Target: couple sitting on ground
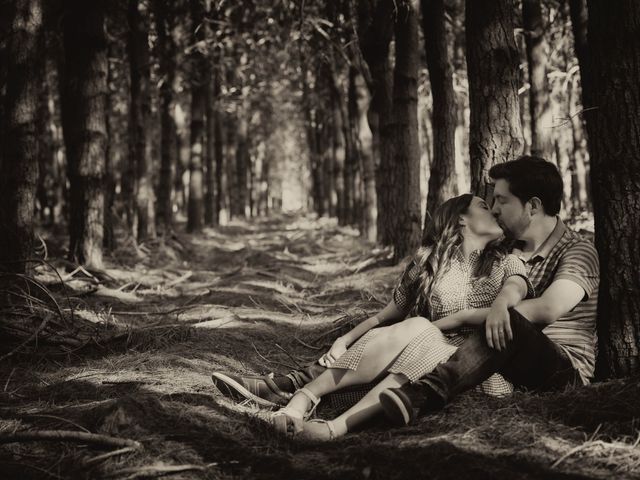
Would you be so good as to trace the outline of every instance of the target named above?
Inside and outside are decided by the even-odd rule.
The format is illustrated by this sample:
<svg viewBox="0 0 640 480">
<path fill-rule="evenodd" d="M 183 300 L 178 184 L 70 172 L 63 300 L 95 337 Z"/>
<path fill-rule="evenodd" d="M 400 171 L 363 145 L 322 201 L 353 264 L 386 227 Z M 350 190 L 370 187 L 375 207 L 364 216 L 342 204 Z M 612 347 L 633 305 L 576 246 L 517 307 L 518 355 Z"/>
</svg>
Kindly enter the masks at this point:
<svg viewBox="0 0 640 480">
<path fill-rule="evenodd" d="M 343 435 L 382 411 L 397 425 L 407 425 L 419 415 L 439 409 L 459 393 L 475 387 L 490 395 L 507 395 L 516 387 L 541 391 L 588 383 L 595 371 L 596 309 L 599 278 L 598 255 L 592 244 L 567 228 L 558 216 L 563 189 L 561 176 L 554 165 L 540 158 L 527 156 L 492 167 L 489 173 L 494 182 L 493 207 L 468 193 L 448 200 L 435 211 L 426 242 L 406 268 L 388 306 L 335 341 L 329 351 L 310 367 L 283 375 L 241 377 L 216 371 L 212 378 L 222 393 L 236 399 L 250 398 L 263 405 L 287 405 L 269 416 L 275 429 L 301 439 L 329 440 Z M 332 421 L 309 419 L 321 397 L 341 389 L 374 381 L 378 382 L 360 401 Z"/>
</svg>

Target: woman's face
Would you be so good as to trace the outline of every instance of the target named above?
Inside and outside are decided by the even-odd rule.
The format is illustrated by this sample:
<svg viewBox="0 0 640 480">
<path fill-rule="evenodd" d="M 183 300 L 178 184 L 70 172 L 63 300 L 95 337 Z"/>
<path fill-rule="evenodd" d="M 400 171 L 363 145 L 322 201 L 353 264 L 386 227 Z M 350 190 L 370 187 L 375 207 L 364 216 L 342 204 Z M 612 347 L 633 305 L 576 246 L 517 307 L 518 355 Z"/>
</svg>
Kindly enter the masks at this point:
<svg viewBox="0 0 640 480">
<path fill-rule="evenodd" d="M 465 214 L 461 215 L 461 224 L 470 232 L 478 236 L 487 237 L 490 239 L 496 239 L 503 235 L 503 231 L 497 222 L 492 213 L 490 208 L 482 198 L 474 196 Z"/>
</svg>

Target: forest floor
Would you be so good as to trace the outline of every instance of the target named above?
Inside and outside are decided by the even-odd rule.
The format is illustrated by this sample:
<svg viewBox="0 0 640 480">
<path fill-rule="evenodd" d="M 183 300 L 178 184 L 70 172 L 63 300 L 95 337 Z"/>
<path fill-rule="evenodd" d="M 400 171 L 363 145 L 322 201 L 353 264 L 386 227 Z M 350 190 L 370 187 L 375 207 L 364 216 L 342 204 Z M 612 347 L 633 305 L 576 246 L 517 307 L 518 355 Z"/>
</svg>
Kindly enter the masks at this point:
<svg viewBox="0 0 640 480">
<path fill-rule="evenodd" d="M 440 413 L 423 418 L 414 426 L 394 430 L 382 420 L 332 443 L 302 443 L 277 435 L 250 414 L 254 406 L 229 403 L 214 387 L 209 376 L 217 370 L 251 374 L 273 371 L 283 372 L 320 356 L 339 332 L 385 305 L 403 266 L 391 266 L 388 250 L 375 248 L 358 238 L 353 230 L 336 226 L 333 221 L 281 215 L 274 219 L 234 224 L 195 235 L 178 234 L 169 240 L 136 247 L 126 239 L 107 262 L 107 275 L 99 282 L 89 273 L 64 267 L 61 234 L 52 234 L 47 241 L 50 256 L 67 287 L 54 288 L 60 279 L 45 266 L 37 267 L 39 281 L 50 286 L 62 312 L 95 326 L 99 339 L 63 354 L 43 344 L 28 354 L 16 353 L 0 361 L 0 479 L 54 478 L 143 478 L 372 479 L 421 478 L 447 479 L 556 478 L 640 478 L 640 379 L 606 382 L 553 394 L 517 393 L 503 400 L 471 394 L 462 396 Z M 140 442 L 106 447 L 88 439 L 5 442 L 16 432 L 68 431 L 90 433 Z M 319 415 L 326 418 L 337 413 L 330 405 L 320 405 Z"/>
</svg>

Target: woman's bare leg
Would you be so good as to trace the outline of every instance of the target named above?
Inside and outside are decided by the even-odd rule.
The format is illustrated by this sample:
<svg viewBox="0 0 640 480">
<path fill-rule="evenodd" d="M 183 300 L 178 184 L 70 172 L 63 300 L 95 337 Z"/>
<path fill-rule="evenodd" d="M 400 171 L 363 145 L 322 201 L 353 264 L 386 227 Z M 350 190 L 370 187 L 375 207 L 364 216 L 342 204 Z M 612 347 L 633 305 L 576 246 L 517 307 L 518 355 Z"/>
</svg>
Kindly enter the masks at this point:
<svg viewBox="0 0 640 480">
<path fill-rule="evenodd" d="M 394 325 L 377 329 L 377 334 L 367 344 L 357 370 L 351 370 L 330 368 L 304 387 L 319 398 L 334 391 L 350 386 L 370 383 L 384 375 L 393 362 L 413 338 L 425 329 L 431 326 L 429 321 L 420 317 L 414 317 Z M 305 413 L 310 406 L 310 401 L 304 394 L 297 394 L 291 399 L 287 407 Z"/>
<path fill-rule="evenodd" d="M 371 390 L 357 403 L 332 421 L 333 426 L 336 436 L 342 436 L 367 420 L 382 412 L 382 407 L 379 398 L 380 393 L 387 388 L 393 388 L 400 387 L 409 381 L 404 374 L 389 374 Z"/>
</svg>

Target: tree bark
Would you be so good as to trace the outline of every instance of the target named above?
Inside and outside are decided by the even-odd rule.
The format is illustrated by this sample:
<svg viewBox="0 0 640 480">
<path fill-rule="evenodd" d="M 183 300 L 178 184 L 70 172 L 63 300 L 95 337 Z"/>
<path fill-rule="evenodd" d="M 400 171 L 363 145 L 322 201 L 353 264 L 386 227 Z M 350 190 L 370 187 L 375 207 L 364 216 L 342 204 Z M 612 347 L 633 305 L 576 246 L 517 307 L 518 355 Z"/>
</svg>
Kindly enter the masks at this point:
<svg viewBox="0 0 640 480">
<path fill-rule="evenodd" d="M 513 34 L 513 22 L 514 12 L 512 0 L 466 0 L 466 42 L 470 105 L 470 128 L 471 188 L 477 195 L 490 200 L 491 192 L 488 170 L 496 163 L 514 159 L 522 153 L 524 145 L 520 121 L 518 91 L 518 79 L 519 57 Z"/>
<path fill-rule="evenodd" d="M 224 184 L 223 180 L 224 164 L 224 160 L 223 145 L 224 137 L 222 129 L 222 118 L 220 110 L 217 105 L 214 111 L 214 124 L 213 128 L 214 138 L 214 151 L 216 167 L 215 184 L 215 190 L 216 194 L 214 200 L 214 224 L 217 225 L 220 223 L 220 212 L 227 202 L 223 202 L 224 198 L 223 190 Z M 213 91 L 217 102 L 221 91 L 220 76 L 219 71 L 216 69 L 213 74 L 214 89 Z"/>
<path fill-rule="evenodd" d="M 632 292 L 640 292 L 640 251 L 637 246 L 640 235 L 640 129 L 637 115 L 640 110 L 640 4 L 632 0 L 613 2 L 589 0 L 588 43 L 591 71 L 590 80 L 585 86 L 587 97 L 595 102 L 595 109 L 585 113 L 588 128 L 596 245 L 600 256 L 601 275 L 598 310 L 601 364 L 607 367 L 608 373 L 614 376 L 625 376 L 640 373 L 640 297 Z"/>
<path fill-rule="evenodd" d="M 206 225 L 213 226 L 217 225 L 217 215 L 215 201 L 217 195 L 216 170 L 217 163 L 215 158 L 216 148 L 216 144 L 215 132 L 217 127 L 215 123 L 216 117 L 216 95 L 214 82 L 209 78 L 207 89 L 206 124 L 207 136 L 206 142 L 205 169 L 205 182 L 204 215 L 204 221 Z"/>
<path fill-rule="evenodd" d="M 37 107 L 42 80 L 42 56 L 39 50 L 42 31 L 42 5 L 40 0 L 17 0 L 10 8 L 11 12 L 8 18 L 13 19 L 6 49 L 6 89 L 3 112 L 6 119 L 3 123 L 5 133 L 0 149 L 0 187 L 3 193 L 3 200 L 0 206 L 0 270 L 21 273 L 30 271 L 29 265 L 21 262 L 32 256 L 34 234 L 33 229 L 33 220 L 36 188 L 38 177 L 38 162 Z"/>
<path fill-rule="evenodd" d="M 177 66 L 176 55 L 177 48 L 174 15 L 171 7 L 173 3 L 168 0 L 154 0 L 156 27 L 158 39 L 159 74 L 162 80 L 160 91 L 161 142 L 160 157 L 159 182 L 157 200 L 157 223 L 165 232 L 172 231 L 173 217 L 171 196 L 173 185 L 173 171 L 177 161 L 177 137 L 176 126 L 173 114 Z"/>
<path fill-rule="evenodd" d="M 237 202 L 234 209 L 234 216 L 242 218 L 247 218 L 247 211 L 249 196 L 248 184 L 249 176 L 249 164 L 250 160 L 248 135 L 249 123 L 248 116 L 250 115 L 246 99 L 241 100 L 242 105 L 238 110 L 237 127 L 236 140 L 237 144 L 235 154 L 235 176 L 236 174 L 235 184 L 237 191 Z"/>
<path fill-rule="evenodd" d="M 62 94 L 62 111 L 64 135 L 67 157 L 70 188 L 70 220 L 69 224 L 70 238 L 69 256 L 74 261 L 96 269 L 102 269 L 102 255 L 104 194 L 103 189 L 105 162 L 106 126 L 105 118 L 107 87 L 107 46 L 105 34 L 104 1 L 88 2 L 81 0 L 66 0 L 63 23 L 65 60 L 65 67 Z"/>
<path fill-rule="evenodd" d="M 421 220 L 419 170 L 419 151 L 417 105 L 417 90 L 419 59 L 417 2 L 413 2 L 399 9 L 395 32 L 395 50 L 396 60 L 394 69 L 393 104 L 391 123 L 388 127 L 393 134 L 393 168 L 389 172 L 389 184 L 393 188 L 388 207 L 389 213 L 388 222 L 392 222 L 394 257 L 397 262 L 411 253 L 421 244 Z"/>
<path fill-rule="evenodd" d="M 346 144 L 344 134 L 344 120 L 342 107 L 341 105 L 343 101 L 342 91 L 334 70 L 332 67 L 331 92 L 332 121 L 333 155 L 333 161 L 334 167 L 333 171 L 334 181 L 337 199 L 336 213 L 339 225 L 346 225 L 346 208 L 345 191 L 344 172 L 346 157 Z"/>
<path fill-rule="evenodd" d="M 114 250 L 116 246 L 116 240 L 114 220 L 115 215 L 112 211 L 115 202 L 116 194 L 116 182 L 114 158 L 115 156 L 115 149 L 114 142 L 115 134 L 113 126 L 114 120 L 112 117 L 115 103 L 116 103 L 116 88 L 115 84 L 117 63 L 109 61 L 112 58 L 117 58 L 114 38 L 110 36 L 108 31 L 107 37 L 108 45 L 107 76 L 106 117 L 105 120 L 106 138 L 108 139 L 105 146 L 105 176 L 104 207 L 103 246 L 106 251 Z M 107 24 L 107 29 L 110 30 L 110 24 Z"/>
<path fill-rule="evenodd" d="M 592 107 L 593 103 L 590 97 L 591 92 L 593 88 L 590 84 L 590 62 L 589 47 L 587 41 L 587 25 L 588 19 L 587 0 L 569 0 L 571 22 L 574 39 L 575 54 L 578 59 L 581 81 L 583 105 L 583 109 Z"/>
<path fill-rule="evenodd" d="M 549 85 L 547 78 L 547 43 L 544 37 L 544 27 L 540 0 L 523 0 L 522 4 L 523 22 L 530 87 L 529 92 L 529 109 L 531 121 L 531 154 L 550 160 L 553 152 L 552 119 L 552 112 L 550 104 Z"/>
<path fill-rule="evenodd" d="M 144 242 L 149 237 L 155 236 L 154 206 L 153 191 L 151 180 L 152 174 L 150 127 L 151 106 L 150 87 L 150 59 L 148 43 L 148 13 L 139 0 L 129 0 L 128 7 L 129 36 L 128 43 L 128 48 L 130 67 L 130 83 L 131 95 L 130 118 L 130 160 L 135 166 L 135 184 L 134 189 L 135 195 L 138 242 Z"/>
<path fill-rule="evenodd" d="M 389 126 L 391 119 L 393 88 L 393 72 L 389 61 L 390 43 L 394 33 L 394 23 L 396 3 L 392 0 L 376 0 L 372 2 L 357 2 L 358 36 L 363 57 L 369 69 L 371 80 L 370 90 L 371 96 L 368 119 L 372 135 L 372 147 L 374 154 L 376 195 L 377 199 L 377 240 L 384 245 L 391 245 L 393 241 L 393 221 L 391 217 L 390 202 L 393 186 L 390 182 L 390 175 L 393 169 L 393 131 Z"/>
<path fill-rule="evenodd" d="M 190 136 L 189 189 L 187 216 L 187 232 L 196 232 L 202 230 L 204 218 L 204 193 L 203 170 L 203 160 L 205 136 L 205 108 L 207 96 L 207 87 L 206 82 L 208 65 L 205 54 L 196 46 L 193 51 L 191 81 L 191 125 Z M 200 0 L 190 0 L 193 36 L 193 40 L 196 45 L 204 39 L 204 8 Z"/>
<path fill-rule="evenodd" d="M 355 95 L 357 147 L 361 164 L 363 189 L 362 208 L 362 219 L 363 229 L 361 233 L 368 241 L 375 242 L 377 238 L 377 200 L 375 184 L 375 167 L 373 151 L 372 135 L 368 120 L 368 114 L 370 102 L 370 97 L 364 77 L 355 67 L 352 71 L 353 90 Z"/>
<path fill-rule="evenodd" d="M 433 136 L 433 156 L 430 170 L 426 210 L 425 223 L 439 205 L 457 193 L 457 184 L 455 166 L 456 101 L 453 86 L 453 54 L 449 47 L 452 43 L 451 35 L 447 31 L 445 15 L 444 0 L 422 0 L 422 15 L 426 57 L 433 100 L 432 126 Z"/>
</svg>

